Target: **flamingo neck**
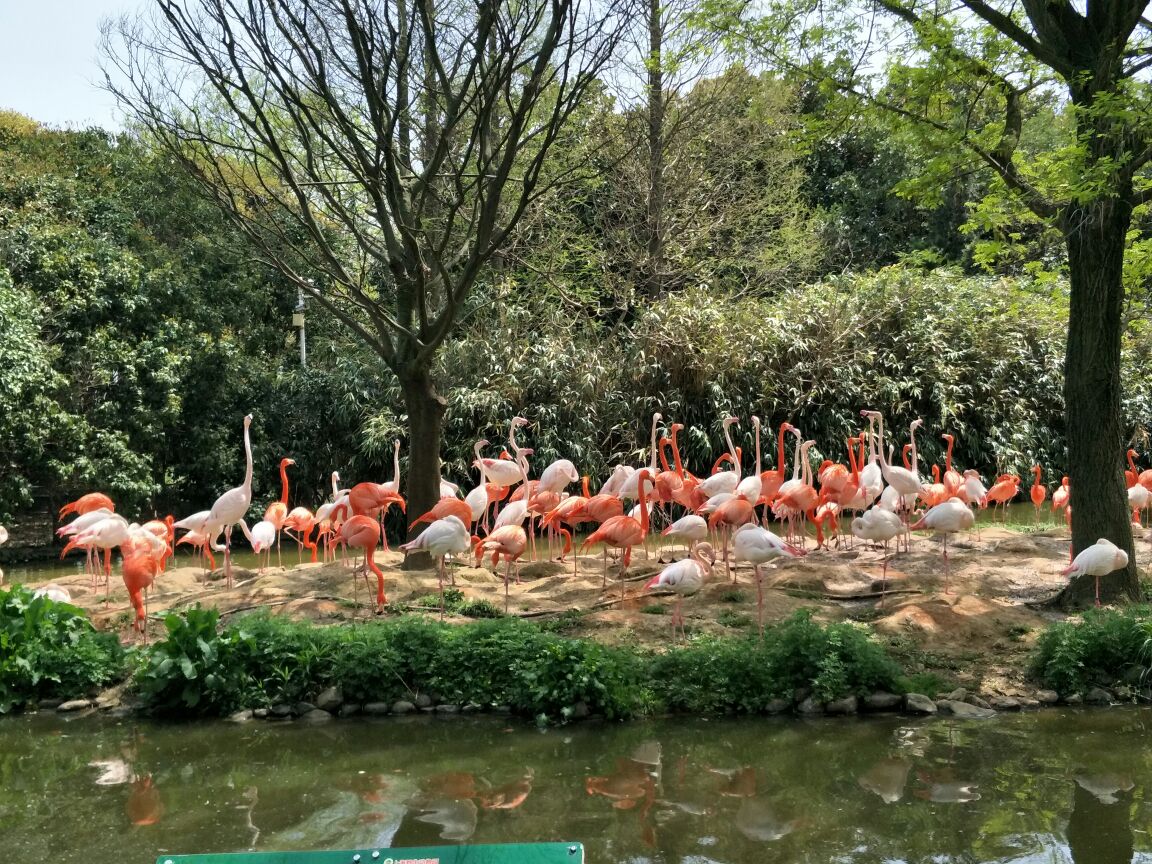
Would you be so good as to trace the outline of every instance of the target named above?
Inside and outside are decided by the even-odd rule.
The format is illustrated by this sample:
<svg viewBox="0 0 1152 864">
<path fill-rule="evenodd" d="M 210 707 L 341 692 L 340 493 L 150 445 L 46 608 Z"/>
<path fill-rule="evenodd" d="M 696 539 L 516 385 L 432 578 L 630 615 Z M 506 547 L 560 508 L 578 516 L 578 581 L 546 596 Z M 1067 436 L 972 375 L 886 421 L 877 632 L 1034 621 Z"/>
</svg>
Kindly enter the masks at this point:
<svg viewBox="0 0 1152 864">
<path fill-rule="evenodd" d="M 400 472 L 399 461 L 400 441 L 395 439 L 394 444 L 393 473 L 392 483 L 398 491 L 400 487 Z"/>
<path fill-rule="evenodd" d="M 725 438 L 728 445 L 728 448 L 733 457 L 734 471 L 738 480 L 741 476 L 740 455 L 733 443 L 730 432 L 731 424 L 725 424 L 724 429 Z"/>
<path fill-rule="evenodd" d="M 954 440 L 950 435 L 947 440 L 945 472 L 946 474 L 952 470 L 952 453 L 954 444 Z"/>
<path fill-rule="evenodd" d="M 669 440 L 666 438 L 660 438 L 658 451 L 659 453 L 659 457 L 663 472 L 667 472 L 670 470 L 665 453 L 665 447 L 669 445 Z"/>
<path fill-rule="evenodd" d="M 657 459 L 657 423 L 661 418 L 659 414 L 653 414 L 650 436 L 650 454 L 649 469 L 655 474 Z"/>
<path fill-rule="evenodd" d="M 678 448 L 678 429 L 674 426 L 671 435 L 671 445 L 676 472 L 682 479 L 685 476 Z"/>
<path fill-rule="evenodd" d="M 281 462 L 280 470 L 280 474 L 282 485 L 282 493 L 279 502 L 287 506 L 289 493 L 287 473 L 287 464 Z"/>
<path fill-rule="evenodd" d="M 585 474 L 582 478 L 582 487 L 583 497 L 586 499 L 592 497 L 590 492 L 589 481 L 589 476 Z"/>
<path fill-rule="evenodd" d="M 755 422 L 754 426 L 756 454 L 755 472 L 755 476 L 760 476 L 762 469 L 761 439 L 760 430 L 760 424 Z"/>
<path fill-rule="evenodd" d="M 250 495 L 253 476 L 253 461 L 249 430 L 246 424 L 244 431 L 244 440 L 246 459 L 246 469 L 243 487 Z"/>
<path fill-rule="evenodd" d="M 784 477 L 786 468 L 785 457 L 785 435 L 789 425 L 786 423 L 781 425 L 778 434 L 778 458 L 777 473 L 780 478 Z"/>
<path fill-rule="evenodd" d="M 650 479 L 650 473 L 646 470 L 641 470 L 637 486 L 638 490 L 638 499 L 640 511 L 640 524 L 642 535 L 645 536 L 649 533 L 649 520 L 647 506 L 647 498 L 644 486 L 646 481 Z"/>
<path fill-rule="evenodd" d="M 915 434 L 916 425 L 914 424 L 910 426 L 910 439 L 912 458 L 912 465 L 911 469 L 913 472 L 918 474 L 918 457 L 916 445 Z"/>
</svg>

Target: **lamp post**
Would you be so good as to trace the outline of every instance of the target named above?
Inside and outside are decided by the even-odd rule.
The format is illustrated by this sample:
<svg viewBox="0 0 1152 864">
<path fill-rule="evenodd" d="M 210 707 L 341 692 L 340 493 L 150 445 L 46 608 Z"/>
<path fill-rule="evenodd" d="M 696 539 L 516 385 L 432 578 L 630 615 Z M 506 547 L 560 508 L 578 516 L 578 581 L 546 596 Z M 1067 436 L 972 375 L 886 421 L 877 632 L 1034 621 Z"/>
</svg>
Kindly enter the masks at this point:
<svg viewBox="0 0 1152 864">
<path fill-rule="evenodd" d="M 298 329 L 298 343 L 301 368 L 306 368 L 307 364 L 306 357 L 306 338 L 304 312 L 305 308 L 303 290 L 298 286 L 298 291 L 297 304 L 293 312 L 292 321 L 293 326 Z"/>
</svg>

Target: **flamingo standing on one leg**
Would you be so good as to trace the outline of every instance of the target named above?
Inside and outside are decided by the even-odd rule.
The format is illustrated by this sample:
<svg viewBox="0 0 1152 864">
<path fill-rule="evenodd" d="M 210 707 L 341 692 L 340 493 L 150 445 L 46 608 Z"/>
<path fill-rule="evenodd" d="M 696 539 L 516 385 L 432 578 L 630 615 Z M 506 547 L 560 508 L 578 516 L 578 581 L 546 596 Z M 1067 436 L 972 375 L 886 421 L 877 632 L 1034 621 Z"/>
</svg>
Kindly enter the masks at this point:
<svg viewBox="0 0 1152 864">
<path fill-rule="evenodd" d="M 266 509 L 263 520 L 269 522 L 274 526 L 276 533 L 276 547 L 279 567 L 283 568 L 281 555 L 280 536 L 288 511 L 288 500 L 289 490 L 287 472 L 288 466 L 295 465 L 295 461 L 290 458 L 282 458 L 279 467 L 281 483 L 281 496 L 279 500 L 270 504 Z"/>
<path fill-rule="evenodd" d="M 947 554 L 947 539 L 949 534 L 970 529 L 976 520 L 971 509 L 959 497 L 954 497 L 928 510 L 918 522 L 911 526 L 911 530 L 931 530 L 941 534 L 943 539 L 943 555 L 945 567 L 945 593 L 949 593 L 950 564 Z"/>
<path fill-rule="evenodd" d="M 252 487 L 253 462 L 249 430 L 252 420 L 252 414 L 245 416 L 243 424 L 246 461 L 245 477 L 241 486 L 229 490 L 220 496 L 213 505 L 209 522 L 214 538 L 222 529 L 224 536 L 225 570 L 226 586 L 232 588 L 230 548 L 231 533 L 233 526 L 244 518 L 252 502 Z"/>
<path fill-rule="evenodd" d="M 381 614 L 386 603 L 383 573 L 374 560 L 376 548 L 380 541 L 382 530 L 378 522 L 369 515 L 360 514 L 352 516 L 342 524 L 339 530 L 340 539 L 348 546 L 361 549 L 365 557 L 362 573 L 367 581 L 367 574 L 370 570 L 377 578 L 376 613 Z M 354 572 L 353 581 L 355 586 L 356 575 Z"/>
<path fill-rule="evenodd" d="M 736 533 L 733 542 L 733 558 L 737 561 L 746 561 L 753 564 L 757 589 L 758 623 L 760 635 L 763 636 L 763 592 L 761 570 L 762 565 L 781 557 L 797 557 L 805 553 L 789 544 L 772 532 L 756 524 L 744 524 Z"/>
<path fill-rule="evenodd" d="M 677 520 L 663 530 L 662 536 L 681 537 L 690 551 L 692 546 L 706 540 L 709 533 L 708 524 L 704 517 L 694 514 L 688 514 Z"/>
<path fill-rule="evenodd" d="M 311 563 L 317 563 L 317 545 L 309 539 L 312 531 L 315 526 L 315 516 L 309 509 L 301 506 L 292 509 L 285 518 L 283 525 L 283 529 L 290 532 L 295 531 L 295 536 L 290 534 L 297 543 L 298 547 L 298 564 L 302 563 L 302 548 L 309 548 L 311 553 Z"/>
<path fill-rule="evenodd" d="M 142 634 L 147 643 L 147 602 L 143 592 L 153 584 L 159 568 L 158 560 L 153 553 L 152 546 L 148 540 L 142 537 L 129 537 L 120 546 L 122 561 L 122 576 L 132 604 L 136 611 L 136 615 L 132 625 L 134 630 Z"/>
<path fill-rule="evenodd" d="M 853 535 L 860 539 L 875 543 L 882 543 L 885 549 L 885 554 L 882 567 L 882 588 L 880 605 L 883 605 L 886 588 L 886 575 L 890 558 L 887 552 L 888 543 L 907 531 L 906 525 L 897 513 L 878 506 L 870 508 L 852 522 L 851 528 Z"/>
<path fill-rule="evenodd" d="M 1062 573 L 1067 576 L 1091 575 L 1095 577 L 1095 604 L 1098 608 L 1101 604 L 1099 583 L 1100 577 L 1126 567 L 1129 559 L 1127 553 L 1105 538 L 1099 538 L 1097 543 L 1082 550 Z"/>
<path fill-rule="evenodd" d="M 670 564 L 644 585 L 648 589 L 665 589 L 676 593 L 676 606 L 671 620 L 674 639 L 678 623 L 682 636 L 686 636 L 685 624 L 682 612 L 682 601 L 684 597 L 693 595 L 698 592 L 711 571 L 715 558 L 711 545 L 702 541 L 692 548 L 688 558 Z"/>
</svg>

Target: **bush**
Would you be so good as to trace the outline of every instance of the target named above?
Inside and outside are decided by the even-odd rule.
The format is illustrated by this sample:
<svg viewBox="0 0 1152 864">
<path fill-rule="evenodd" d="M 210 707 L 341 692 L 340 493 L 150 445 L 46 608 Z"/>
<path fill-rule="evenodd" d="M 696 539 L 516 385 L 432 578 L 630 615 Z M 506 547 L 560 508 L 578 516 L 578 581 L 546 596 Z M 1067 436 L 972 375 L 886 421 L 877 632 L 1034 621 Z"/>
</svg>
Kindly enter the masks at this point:
<svg viewBox="0 0 1152 864">
<path fill-rule="evenodd" d="M 1152 622 L 1147 621 L 1150 611 L 1148 606 L 1136 606 L 1119 610 L 1109 609 L 1090 610 L 1084 613 L 1080 622 L 1066 621 L 1051 624 L 1039 637 L 1031 672 L 1041 683 L 1063 695 L 1082 693 L 1094 685 L 1115 683 L 1133 670 L 1141 668 L 1148 655 L 1144 646 L 1152 634 Z"/>
<path fill-rule="evenodd" d="M 683 647 L 677 647 L 653 659 L 651 677 L 657 700 L 672 711 L 761 713 L 771 701 L 781 698 L 791 699 L 798 689 L 808 689 L 818 700 L 827 701 L 853 694 L 862 695 L 878 689 L 899 690 L 900 668 L 863 628 L 850 624 L 820 625 L 812 620 L 812 610 L 800 610 L 787 620 L 765 630 L 764 637 L 724 638 L 702 637 Z"/>
<path fill-rule="evenodd" d="M 219 613 L 213 609 L 202 609 L 198 606 L 183 614 L 171 613 L 164 618 L 168 636 L 153 646 L 142 669 L 137 674 L 136 683 L 147 704 L 159 714 L 183 713 L 213 715 L 226 713 L 240 705 L 251 688 L 251 680 L 246 674 L 245 659 L 257 649 L 251 637 L 242 631 L 230 628 L 218 634 Z"/>
<path fill-rule="evenodd" d="M 49 697 L 69 698 L 85 695 L 89 690 L 118 680 L 126 674 L 125 653 L 114 634 L 96 632 L 91 623 L 78 608 L 43 597 L 34 597 L 33 592 L 21 586 L 14 586 L 10 591 L 0 592 L 0 714 L 32 700 Z"/>
</svg>

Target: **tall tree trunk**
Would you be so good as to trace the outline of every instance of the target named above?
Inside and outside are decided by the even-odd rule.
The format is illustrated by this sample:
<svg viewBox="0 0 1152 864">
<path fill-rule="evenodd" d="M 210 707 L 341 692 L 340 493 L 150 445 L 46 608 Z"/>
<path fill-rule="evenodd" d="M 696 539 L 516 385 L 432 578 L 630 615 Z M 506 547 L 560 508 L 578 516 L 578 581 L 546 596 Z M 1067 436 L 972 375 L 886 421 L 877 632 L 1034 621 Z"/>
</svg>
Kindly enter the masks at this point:
<svg viewBox="0 0 1152 864">
<path fill-rule="evenodd" d="M 1138 600 L 1140 592 L 1123 471 L 1123 445 L 1120 372 L 1123 298 L 1123 252 L 1132 211 L 1126 194 L 1069 206 L 1061 215 L 1061 226 L 1066 237 L 1071 283 L 1071 298 L 1065 368 L 1065 398 L 1074 554 L 1106 537 L 1128 553 L 1129 566 L 1100 579 L 1101 601 Z M 1057 599 L 1065 608 L 1084 608 L 1094 604 L 1095 580 L 1091 575 L 1075 579 Z"/>
<path fill-rule="evenodd" d="M 442 435 L 442 423 L 447 403 L 436 391 L 428 369 L 418 368 L 409 371 L 400 377 L 402 393 L 408 416 L 410 461 L 405 488 L 409 526 L 408 535 L 410 540 L 417 536 L 424 526 L 412 526 L 412 520 L 429 511 L 439 501 L 440 465 L 439 455 Z M 403 569 L 428 569 L 433 565 L 429 556 L 425 553 L 407 555 Z"/>
</svg>

